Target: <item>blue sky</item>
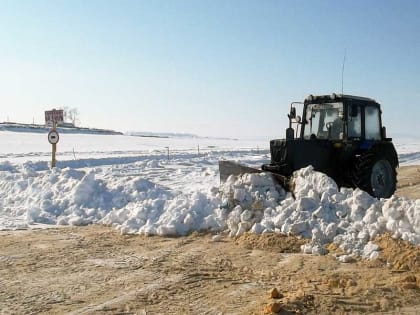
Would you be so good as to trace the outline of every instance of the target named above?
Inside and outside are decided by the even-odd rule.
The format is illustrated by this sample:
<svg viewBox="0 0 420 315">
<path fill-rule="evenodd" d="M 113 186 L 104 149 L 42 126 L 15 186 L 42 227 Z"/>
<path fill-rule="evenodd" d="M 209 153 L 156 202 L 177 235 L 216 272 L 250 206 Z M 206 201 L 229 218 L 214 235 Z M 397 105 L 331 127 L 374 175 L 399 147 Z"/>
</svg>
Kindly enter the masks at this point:
<svg viewBox="0 0 420 315">
<path fill-rule="evenodd" d="M 420 134 L 420 1 L 220 1 L 216 0 L 116 1 L 0 1 L 0 121 L 43 122 L 43 112 L 54 107 L 74 107 L 79 110 L 81 125 L 125 131 L 185 132 L 206 136 L 250 137 L 282 137 L 287 123 L 286 115 L 291 101 L 301 101 L 306 95 L 341 92 L 341 71 L 344 53 L 346 57 L 344 84 L 344 93 L 373 97 L 383 105 L 384 119 L 389 134 Z"/>
</svg>

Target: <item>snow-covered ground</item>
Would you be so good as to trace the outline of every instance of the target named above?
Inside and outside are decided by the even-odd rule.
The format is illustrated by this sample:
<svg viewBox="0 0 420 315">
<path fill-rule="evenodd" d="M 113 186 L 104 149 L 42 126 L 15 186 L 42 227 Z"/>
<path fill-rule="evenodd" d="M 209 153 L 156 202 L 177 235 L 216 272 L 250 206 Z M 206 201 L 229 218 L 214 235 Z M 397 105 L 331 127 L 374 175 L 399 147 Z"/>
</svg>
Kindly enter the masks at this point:
<svg viewBox="0 0 420 315">
<path fill-rule="evenodd" d="M 180 154 L 185 155 L 194 155 L 207 153 L 212 151 L 221 152 L 250 150 L 262 152 L 264 150 L 268 152 L 269 146 L 268 140 L 264 139 L 260 140 L 235 140 L 211 138 L 187 137 L 160 138 L 154 137 L 145 137 L 118 135 L 97 135 L 75 134 L 60 134 L 60 140 L 57 146 L 58 148 L 57 159 L 62 162 L 62 167 L 65 161 L 86 159 L 91 160 L 102 158 L 112 159 L 112 158 L 167 155 L 169 149 L 170 156 Z M 15 163 L 20 163 L 28 161 L 49 161 L 51 154 L 51 146 L 47 140 L 47 134 L 33 133 L 17 133 L 4 131 L 0 131 L 0 162 L 5 161 L 9 161 Z M 118 160 L 116 161 L 109 160 L 108 164 L 118 164 L 122 162 Z"/>
<path fill-rule="evenodd" d="M 376 200 L 360 190 L 343 189 L 339 190 L 331 179 L 308 168 L 296 173 L 296 183 L 295 198 L 277 187 L 267 175 L 246 175 L 219 186 L 218 161 L 222 159 L 236 160 L 248 165 L 257 167 L 269 161 L 268 139 L 258 140 L 236 140 L 187 137 L 177 138 L 151 138 L 124 136 L 62 134 L 58 146 L 58 163 L 56 169 L 50 170 L 49 165 L 51 145 L 47 141 L 45 134 L 0 132 L 0 229 L 24 229 L 39 226 L 102 224 L 112 225 L 123 233 L 136 233 L 166 235 L 182 235 L 196 230 L 227 231 L 232 235 L 238 235 L 249 230 L 258 233 L 273 231 L 299 234 L 312 239 L 312 243 L 303 248 L 304 252 L 322 253 L 324 244 L 334 241 L 348 253 L 372 258 L 378 255 L 377 249 L 369 240 L 376 235 L 388 231 L 415 244 L 420 244 L 420 200 L 409 200 L 395 196 L 387 200 Z M 420 164 L 420 138 L 395 139 L 401 164 Z M 344 255 L 340 258 L 344 261 L 350 256 Z"/>
</svg>

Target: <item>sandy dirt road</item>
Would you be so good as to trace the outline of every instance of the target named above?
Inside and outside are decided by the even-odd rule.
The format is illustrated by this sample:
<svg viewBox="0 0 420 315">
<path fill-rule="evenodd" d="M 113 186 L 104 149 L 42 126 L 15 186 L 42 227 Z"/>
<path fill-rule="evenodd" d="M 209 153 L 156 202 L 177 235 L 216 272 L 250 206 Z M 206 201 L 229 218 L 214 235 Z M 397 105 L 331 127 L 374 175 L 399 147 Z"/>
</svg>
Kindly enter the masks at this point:
<svg viewBox="0 0 420 315">
<path fill-rule="evenodd" d="M 212 235 L 193 234 L 187 237 L 169 238 L 121 235 L 110 227 L 94 225 L 85 227 L 56 228 L 44 230 L 0 232 L 0 314 L 217 314 L 269 314 L 276 310 L 280 314 L 352 314 L 367 313 L 388 314 L 420 314 L 420 248 L 382 236 L 376 240 L 383 250 L 380 259 L 370 262 L 358 260 L 345 264 L 337 262 L 332 254 L 324 256 L 303 255 L 299 253 L 303 239 L 278 235 L 255 235 L 247 234 L 235 240 L 224 236 L 217 242 L 213 241 Z M 399 170 L 399 188 L 396 194 L 420 199 L 420 167 L 404 167 Z M 270 293 L 275 287 L 279 293 L 278 298 L 271 298 Z M 336 250 L 331 246 L 331 254 Z"/>
</svg>

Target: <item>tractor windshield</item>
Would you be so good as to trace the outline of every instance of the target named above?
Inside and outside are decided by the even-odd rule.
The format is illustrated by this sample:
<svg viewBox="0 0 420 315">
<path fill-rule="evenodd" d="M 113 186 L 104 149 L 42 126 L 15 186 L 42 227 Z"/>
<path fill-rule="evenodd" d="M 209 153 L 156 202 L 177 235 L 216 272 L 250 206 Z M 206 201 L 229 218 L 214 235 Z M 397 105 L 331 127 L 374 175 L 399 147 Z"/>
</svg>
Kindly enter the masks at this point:
<svg viewBox="0 0 420 315">
<path fill-rule="evenodd" d="M 343 139 L 343 103 L 333 103 L 311 104 L 307 105 L 304 120 L 304 139 Z"/>
</svg>

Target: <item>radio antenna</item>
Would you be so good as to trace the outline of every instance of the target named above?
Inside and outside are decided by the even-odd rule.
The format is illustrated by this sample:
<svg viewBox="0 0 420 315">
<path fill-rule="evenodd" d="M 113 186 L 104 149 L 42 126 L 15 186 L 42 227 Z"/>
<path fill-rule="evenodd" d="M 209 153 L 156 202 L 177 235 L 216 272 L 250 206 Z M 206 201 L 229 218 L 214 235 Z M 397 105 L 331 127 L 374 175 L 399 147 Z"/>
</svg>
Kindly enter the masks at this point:
<svg viewBox="0 0 420 315">
<path fill-rule="evenodd" d="M 342 91 L 342 95 L 344 95 L 344 71 L 345 67 L 346 55 L 346 49 L 345 51 L 343 61 L 342 68 L 342 72 L 341 76 L 342 74 L 341 83 Z"/>
</svg>

